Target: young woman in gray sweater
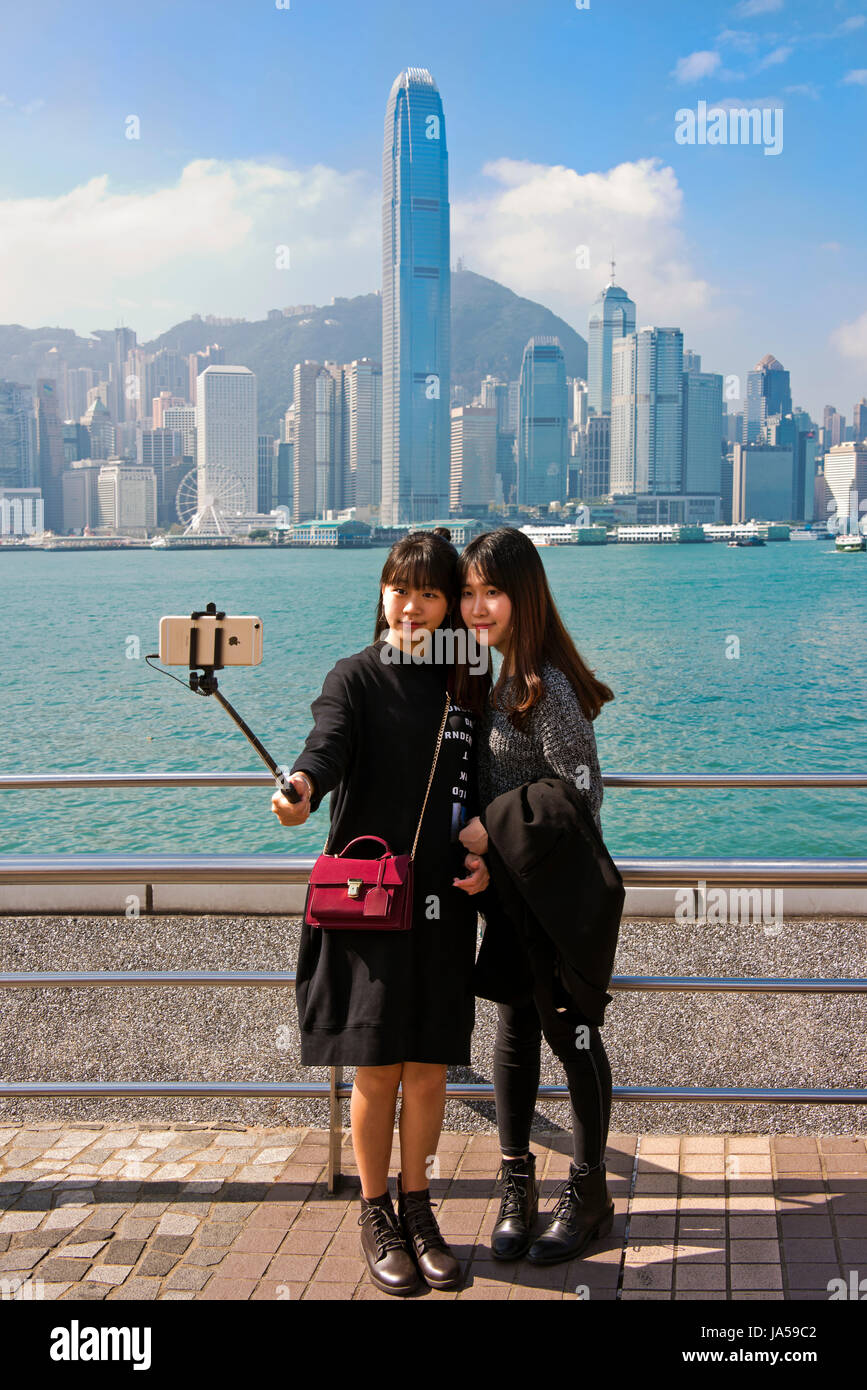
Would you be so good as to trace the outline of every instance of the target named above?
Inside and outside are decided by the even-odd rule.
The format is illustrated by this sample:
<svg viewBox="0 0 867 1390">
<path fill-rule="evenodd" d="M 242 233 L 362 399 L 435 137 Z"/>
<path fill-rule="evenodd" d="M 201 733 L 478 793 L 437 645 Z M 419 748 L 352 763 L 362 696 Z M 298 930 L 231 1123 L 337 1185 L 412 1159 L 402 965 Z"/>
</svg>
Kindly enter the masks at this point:
<svg viewBox="0 0 867 1390">
<path fill-rule="evenodd" d="M 533 1263 L 552 1263 L 578 1256 L 596 1236 L 607 1234 L 613 1221 L 613 1204 L 606 1183 L 604 1157 L 611 1109 L 611 1071 L 598 1027 L 585 1018 L 560 983 L 556 949 L 529 913 L 501 949 L 522 955 L 508 1002 L 496 991 L 499 1018 L 494 1060 L 494 1082 L 502 1164 L 498 1178 L 504 1192 L 491 1243 L 494 1257 L 513 1260 L 526 1253 Z M 467 628 L 504 658 L 498 680 L 491 689 L 491 675 L 472 678 L 469 700 L 481 713 L 478 746 L 479 799 L 482 815 L 495 797 L 536 779 L 553 776 L 572 781 L 584 792 L 601 836 L 600 810 L 603 789 L 592 722 L 614 692 L 595 677 L 580 656 L 557 611 L 538 550 L 523 532 L 505 527 L 475 538 L 460 555 L 461 617 Z M 533 1242 L 539 1187 L 529 1142 L 539 1083 L 542 1034 L 566 1069 L 573 1119 L 573 1163 L 544 1232 Z M 474 855 L 486 852 L 488 835 L 478 816 L 461 831 L 460 840 Z M 498 930 L 488 919 L 487 932 Z M 483 980 L 476 991 L 484 996 Z"/>
</svg>

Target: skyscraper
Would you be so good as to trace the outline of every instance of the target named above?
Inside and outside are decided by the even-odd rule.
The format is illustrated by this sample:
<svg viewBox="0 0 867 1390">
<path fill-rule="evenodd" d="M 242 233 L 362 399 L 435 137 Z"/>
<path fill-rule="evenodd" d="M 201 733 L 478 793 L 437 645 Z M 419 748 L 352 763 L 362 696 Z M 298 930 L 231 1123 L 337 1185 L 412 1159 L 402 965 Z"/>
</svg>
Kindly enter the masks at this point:
<svg viewBox="0 0 867 1390">
<path fill-rule="evenodd" d="M 443 106 L 435 81 L 427 69 L 410 68 L 399 74 L 392 87 L 386 110 L 383 163 L 382 523 L 386 525 L 410 524 L 447 515 L 449 502 L 450 447 L 450 213 L 448 197 L 448 160 Z"/>
<path fill-rule="evenodd" d="M 792 403 L 789 373 L 772 354 L 766 354 L 748 375 L 743 426 L 743 443 L 747 444 L 761 441 L 764 437 L 767 418 L 773 415 L 786 415 L 792 413 Z"/>
<path fill-rule="evenodd" d="M 36 485 L 36 474 L 35 421 L 31 386 L 0 378 L 0 487 L 26 488 Z"/>
<path fill-rule="evenodd" d="M 595 414 L 611 414 L 611 401 L 612 348 L 615 341 L 634 331 L 636 320 L 636 306 L 623 288 L 614 284 L 614 263 L 612 260 L 611 279 L 600 293 L 590 311 L 588 338 L 588 409 Z"/>
<path fill-rule="evenodd" d="M 378 520 L 382 485 L 382 366 L 368 358 L 355 360 L 349 367 L 349 413 L 350 417 L 348 505 L 356 506 L 356 518 L 374 523 Z"/>
<path fill-rule="evenodd" d="M 684 354 L 683 393 L 683 441 L 684 493 L 722 496 L 723 380 L 722 374 L 700 372 L 700 360 L 695 353 Z"/>
<path fill-rule="evenodd" d="M 519 505 L 533 507 L 565 499 L 567 491 L 566 475 L 568 451 L 569 401 L 563 350 L 557 337 L 541 336 L 530 339 L 524 349 L 520 381 L 520 412 L 519 416 L 517 498 Z"/>
<path fill-rule="evenodd" d="M 256 508 L 258 441 L 257 421 L 256 376 L 247 368 L 242 366 L 218 365 L 207 367 L 197 378 L 197 434 L 198 506 L 205 506 L 205 497 L 214 495 L 218 505 L 228 511 L 252 512 Z"/>
<path fill-rule="evenodd" d="M 60 415 L 56 380 L 49 378 L 38 378 L 35 399 L 38 448 L 39 480 L 44 500 L 44 524 L 46 529 L 59 533 L 62 529 L 62 476 L 64 465 L 62 422 Z"/>
<path fill-rule="evenodd" d="M 614 342 L 612 352 L 612 405 L 610 483 L 612 494 L 670 494 L 683 492 L 683 334 L 678 328 L 646 327 Z"/>
<path fill-rule="evenodd" d="M 497 453 L 497 407 L 462 406 L 452 409 L 451 474 L 451 511 L 465 513 L 486 513 L 495 498 L 495 488 Z"/>
</svg>

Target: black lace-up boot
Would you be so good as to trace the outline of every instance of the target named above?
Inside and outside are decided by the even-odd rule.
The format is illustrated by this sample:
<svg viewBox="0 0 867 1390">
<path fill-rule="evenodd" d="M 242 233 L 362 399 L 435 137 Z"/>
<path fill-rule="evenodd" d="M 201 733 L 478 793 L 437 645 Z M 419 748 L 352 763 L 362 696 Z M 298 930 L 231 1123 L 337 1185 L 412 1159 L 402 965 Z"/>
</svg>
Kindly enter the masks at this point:
<svg viewBox="0 0 867 1390">
<path fill-rule="evenodd" d="M 443 1238 L 432 1210 L 429 1190 L 411 1192 L 403 1190 L 401 1174 L 398 1178 L 398 1218 L 408 1246 L 414 1252 L 419 1271 L 427 1284 L 434 1289 L 450 1289 L 458 1286 L 462 1277 L 461 1265 Z"/>
<path fill-rule="evenodd" d="M 358 1223 L 362 1228 L 361 1243 L 371 1278 L 378 1287 L 391 1294 L 407 1294 L 415 1291 L 418 1285 L 418 1274 L 413 1260 L 407 1248 L 394 1211 L 390 1194 L 369 1202 L 361 1196 L 361 1214 Z"/>
<path fill-rule="evenodd" d="M 529 1249 L 528 1260 L 538 1264 L 550 1264 L 579 1256 L 594 1239 L 608 1234 L 612 1228 L 614 1216 L 614 1203 L 608 1190 L 604 1163 L 591 1170 L 586 1163 L 576 1167 L 573 1161 L 570 1165 L 570 1176 L 563 1185 L 547 1227 Z"/>
<path fill-rule="evenodd" d="M 497 1181 L 503 1186 L 503 1192 L 499 1213 L 491 1238 L 491 1250 L 495 1258 L 506 1260 L 518 1259 L 526 1253 L 530 1244 L 533 1225 L 537 1219 L 538 1207 L 539 1185 L 535 1175 L 535 1155 L 531 1153 L 528 1157 L 503 1160 Z"/>
</svg>

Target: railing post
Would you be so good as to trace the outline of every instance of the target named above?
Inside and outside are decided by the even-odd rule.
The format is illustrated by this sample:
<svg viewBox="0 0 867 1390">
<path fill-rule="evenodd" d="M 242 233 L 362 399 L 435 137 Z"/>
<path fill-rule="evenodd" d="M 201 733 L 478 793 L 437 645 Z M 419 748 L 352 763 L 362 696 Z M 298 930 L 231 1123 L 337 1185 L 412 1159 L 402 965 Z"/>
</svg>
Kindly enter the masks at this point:
<svg viewBox="0 0 867 1390">
<path fill-rule="evenodd" d="M 337 1087 L 343 1082 L 343 1066 L 332 1066 L 330 1070 L 328 1162 L 328 1190 L 331 1194 L 335 1193 L 340 1184 L 341 1177 L 340 1164 L 342 1137 L 340 1098 Z"/>
</svg>

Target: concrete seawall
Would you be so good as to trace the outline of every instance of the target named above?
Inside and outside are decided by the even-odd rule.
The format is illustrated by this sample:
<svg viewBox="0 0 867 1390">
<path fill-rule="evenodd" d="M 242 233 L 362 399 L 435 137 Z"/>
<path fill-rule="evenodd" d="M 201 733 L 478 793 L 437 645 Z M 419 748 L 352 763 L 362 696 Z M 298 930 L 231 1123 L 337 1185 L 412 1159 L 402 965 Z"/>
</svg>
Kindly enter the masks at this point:
<svg viewBox="0 0 867 1390">
<path fill-rule="evenodd" d="M 293 988 L 155 987 L 0 989 L 0 1049 L 6 1081 L 328 1080 L 327 1068 L 301 1068 Z M 867 1075 L 867 997 L 854 995 L 615 992 L 602 1033 L 616 1085 L 719 1085 L 859 1087 Z M 6 972 L 60 970 L 294 970 L 301 924 L 296 916 L 112 916 L 0 916 L 0 969 Z M 867 922 L 858 918 L 794 918 L 771 930 L 756 924 L 685 925 L 669 919 L 623 919 L 614 973 L 743 976 L 867 977 Z M 203 1121 L 221 1118 L 261 1125 L 327 1125 L 327 1102 L 305 1098 L 0 1098 L 0 1117 L 6 1121 L 46 1119 Z M 623 1102 L 613 1103 L 612 1132 L 847 1134 L 867 1131 L 867 1105 Z M 452 1069 L 451 1080 L 490 1081 L 497 1007 L 478 1000 L 471 1067 Z M 452 1130 L 493 1131 L 493 1103 L 449 1101 L 444 1126 Z M 540 1104 L 535 1127 L 547 1130 L 569 1126 L 568 1105 Z M 563 1070 L 543 1043 L 542 1082 L 563 1085 Z"/>
</svg>

